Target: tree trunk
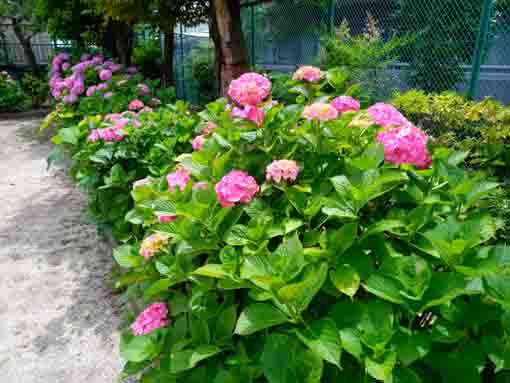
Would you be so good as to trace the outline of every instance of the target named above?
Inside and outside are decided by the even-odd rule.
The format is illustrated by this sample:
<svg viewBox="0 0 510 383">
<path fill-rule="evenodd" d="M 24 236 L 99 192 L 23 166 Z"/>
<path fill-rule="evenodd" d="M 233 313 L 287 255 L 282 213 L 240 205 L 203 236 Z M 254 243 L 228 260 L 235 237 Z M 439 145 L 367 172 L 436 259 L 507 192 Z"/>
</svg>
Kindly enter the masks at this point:
<svg viewBox="0 0 510 383">
<path fill-rule="evenodd" d="M 162 79 L 162 83 L 165 88 L 174 84 L 173 71 L 174 45 L 175 36 L 174 33 L 174 28 L 171 29 L 164 32 L 164 49 L 163 56 Z"/>
<path fill-rule="evenodd" d="M 31 41 L 30 42 L 31 37 L 26 37 L 23 32 L 21 27 L 19 24 L 13 23 L 13 30 L 22 47 L 24 53 L 25 59 L 30 67 L 32 72 L 35 77 L 40 77 L 40 72 L 35 55 L 32 48 Z"/>
<path fill-rule="evenodd" d="M 113 35 L 114 39 L 115 50 L 119 60 L 120 64 L 127 66 L 131 65 L 132 47 L 130 43 L 131 26 L 127 23 L 118 21 L 114 21 L 112 24 Z"/>
<path fill-rule="evenodd" d="M 248 57 L 242 30 L 239 0 L 212 0 L 211 4 L 212 18 L 212 34 L 215 45 L 216 53 L 216 59 L 219 82 L 219 91 L 221 95 L 226 95 L 230 82 L 237 77 L 248 70 Z"/>
</svg>

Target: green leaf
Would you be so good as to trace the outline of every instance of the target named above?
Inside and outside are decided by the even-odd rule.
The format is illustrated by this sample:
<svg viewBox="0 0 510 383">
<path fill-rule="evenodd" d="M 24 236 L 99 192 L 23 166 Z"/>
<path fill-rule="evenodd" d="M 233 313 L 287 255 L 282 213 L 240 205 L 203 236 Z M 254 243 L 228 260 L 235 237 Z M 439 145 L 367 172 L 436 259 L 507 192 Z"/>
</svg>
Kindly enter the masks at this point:
<svg viewBox="0 0 510 383">
<path fill-rule="evenodd" d="M 145 360 L 150 360 L 157 356 L 161 351 L 164 340 L 164 330 L 159 330 L 146 335 L 134 336 L 129 333 L 124 333 L 121 338 L 120 349 L 121 355 L 124 360 L 132 362 L 141 362 Z"/>
<path fill-rule="evenodd" d="M 387 352 L 380 357 L 376 359 L 370 358 L 367 357 L 365 361 L 366 365 L 366 370 L 369 375 L 378 380 L 384 381 L 388 381 L 392 376 L 392 371 L 396 364 L 397 359 L 397 355 L 395 351 Z"/>
<path fill-rule="evenodd" d="M 424 358 L 431 350 L 432 342 L 430 335 L 424 332 L 415 332 L 411 334 L 400 333 L 395 336 L 393 342 L 396 346 L 399 360 L 401 361 L 404 366 L 409 366 L 417 360 Z"/>
<path fill-rule="evenodd" d="M 480 182 L 471 190 L 469 192 L 466 196 L 466 203 L 465 207 L 466 209 L 472 206 L 477 202 L 483 197 L 492 193 L 496 189 L 501 185 L 499 183 L 491 182 Z"/>
<path fill-rule="evenodd" d="M 463 276 L 459 274 L 451 272 L 434 272 L 430 282 L 430 286 L 425 293 L 422 300 L 422 307 L 417 311 L 422 312 L 431 307 L 441 305 L 449 302 L 457 297 L 466 293 L 466 282 Z"/>
<path fill-rule="evenodd" d="M 232 305 L 221 311 L 216 321 L 216 325 L 214 334 L 215 338 L 219 340 L 223 340 L 230 339 L 234 332 L 236 324 L 237 318 L 237 310 L 236 306 Z"/>
<path fill-rule="evenodd" d="M 352 266 L 348 265 L 341 265 L 335 269 L 330 272 L 330 278 L 332 282 L 339 291 L 351 297 L 355 295 L 360 285 L 360 277 L 356 270 Z"/>
<path fill-rule="evenodd" d="M 281 301 L 294 306 L 295 310 L 299 313 L 305 310 L 311 302 L 316 294 L 319 292 L 327 277 L 328 270 L 328 266 L 325 262 L 318 265 L 310 265 L 305 268 L 302 279 L 299 282 L 287 285 L 278 290 L 278 296 Z"/>
<path fill-rule="evenodd" d="M 364 304 L 364 312 L 358 326 L 358 328 L 362 342 L 374 350 L 382 350 L 390 340 L 395 332 L 394 327 L 394 317 L 392 305 L 384 301 L 378 300 L 372 300 Z"/>
<path fill-rule="evenodd" d="M 299 330 L 296 331 L 297 336 L 303 343 L 324 360 L 335 365 L 340 368 L 340 360 L 342 347 L 342 343 L 339 332 L 334 321 L 330 319 L 323 319 L 312 322 L 310 326 L 305 329 Z"/>
<path fill-rule="evenodd" d="M 385 232 L 387 231 L 391 233 L 396 233 L 394 229 L 402 228 L 405 227 L 405 223 L 397 220 L 382 220 L 371 226 L 363 234 L 362 238 L 366 238 L 372 235 Z"/>
<path fill-rule="evenodd" d="M 241 246 L 249 244 L 251 241 L 248 235 L 248 228 L 244 225 L 233 225 L 226 233 L 224 237 L 224 241 L 228 244 L 234 246 Z"/>
<path fill-rule="evenodd" d="M 121 267 L 128 268 L 132 268 L 137 267 L 143 264 L 145 260 L 137 252 L 135 247 L 130 245 L 123 245 L 113 250 L 113 256 L 116 261 Z"/>
<path fill-rule="evenodd" d="M 80 130 L 79 127 L 75 125 L 67 128 L 60 129 L 58 134 L 62 140 L 62 142 L 67 143 L 73 145 L 77 145 L 80 134 Z"/>
<path fill-rule="evenodd" d="M 495 275 L 488 275 L 483 277 L 483 284 L 486 291 L 489 296 L 502 305 L 507 307 L 510 306 L 510 276 L 508 275 L 503 276 Z"/>
<path fill-rule="evenodd" d="M 357 238 L 358 223 L 349 223 L 342 226 L 339 230 L 333 231 L 328 231 L 328 249 L 335 258 L 337 258 L 340 256 L 353 245 Z"/>
<path fill-rule="evenodd" d="M 365 170 L 373 169 L 378 168 L 380 164 L 384 161 L 384 146 L 378 143 L 373 143 L 368 146 L 360 157 L 355 158 L 351 160 L 350 164 L 360 169 Z"/>
<path fill-rule="evenodd" d="M 222 352 L 221 348 L 211 345 L 203 345 L 194 349 L 175 352 L 170 355 L 170 371 L 172 374 L 176 374 L 192 369 L 197 366 L 197 364 Z"/>
<path fill-rule="evenodd" d="M 207 277 L 216 278 L 224 278 L 229 276 L 229 274 L 223 269 L 223 265 L 219 264 L 207 264 L 197 269 L 193 272 L 194 275 L 198 275 Z"/>
<path fill-rule="evenodd" d="M 395 267 L 388 271 L 389 273 L 393 273 L 395 279 L 399 281 L 402 285 L 410 294 L 408 294 L 401 292 L 402 294 L 411 299 L 420 300 L 423 296 L 423 295 L 429 286 L 432 275 L 428 262 L 416 255 L 412 255 L 408 256 L 393 258 L 391 263 Z"/>
<path fill-rule="evenodd" d="M 184 280 L 176 277 L 161 279 L 153 283 L 147 288 L 144 291 L 144 298 L 149 299 L 153 296 L 159 294 L 159 293 L 168 291 L 169 288 L 183 281 Z"/>
<path fill-rule="evenodd" d="M 244 336 L 252 334 L 263 329 L 282 324 L 288 321 L 286 315 L 272 305 L 264 303 L 256 303 L 250 305 L 243 310 L 238 319 L 235 331 L 236 334 Z"/>
<path fill-rule="evenodd" d="M 341 343 L 345 351 L 352 355 L 359 361 L 360 361 L 363 354 L 363 348 L 360 337 L 358 331 L 352 328 L 345 328 L 340 330 Z"/>
<path fill-rule="evenodd" d="M 264 375 L 269 383 L 319 383 L 322 376 L 323 364 L 322 360 L 317 354 L 303 346 L 295 337 L 284 334 L 274 333 L 267 337 L 262 356 L 262 364 Z"/>
<path fill-rule="evenodd" d="M 376 274 L 372 274 L 366 282 L 362 284 L 365 289 L 369 292 L 381 298 L 394 303 L 399 304 L 404 304 L 405 301 L 400 293 L 401 291 L 397 284 L 392 279 Z"/>
<path fill-rule="evenodd" d="M 290 281 L 300 274 L 306 264 L 304 256 L 303 247 L 300 241 L 297 233 L 296 233 L 284 241 L 268 258 L 274 273 L 281 277 L 286 281 Z"/>
</svg>

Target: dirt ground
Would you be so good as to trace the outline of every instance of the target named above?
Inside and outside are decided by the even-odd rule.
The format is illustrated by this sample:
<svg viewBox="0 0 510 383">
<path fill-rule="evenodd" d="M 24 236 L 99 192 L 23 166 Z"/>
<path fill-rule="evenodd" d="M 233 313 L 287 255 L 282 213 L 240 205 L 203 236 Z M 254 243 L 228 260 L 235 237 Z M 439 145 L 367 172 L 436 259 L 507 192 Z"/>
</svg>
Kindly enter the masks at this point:
<svg viewBox="0 0 510 383">
<path fill-rule="evenodd" d="M 40 141 L 35 132 L 41 120 L 0 120 L 0 383 L 114 383 L 122 364 L 118 353 L 118 305 L 112 292 L 109 278 L 111 267 L 110 245 L 97 234 L 94 226 L 86 220 L 84 198 L 62 171 L 46 171 L 46 158 L 51 149 L 49 143 Z"/>
</svg>

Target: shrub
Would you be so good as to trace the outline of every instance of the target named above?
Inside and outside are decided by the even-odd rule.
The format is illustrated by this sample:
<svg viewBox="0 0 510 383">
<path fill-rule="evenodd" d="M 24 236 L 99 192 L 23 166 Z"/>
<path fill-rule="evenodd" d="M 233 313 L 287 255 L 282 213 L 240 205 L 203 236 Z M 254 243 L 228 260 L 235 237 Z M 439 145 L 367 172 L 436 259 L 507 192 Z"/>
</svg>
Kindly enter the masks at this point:
<svg viewBox="0 0 510 383">
<path fill-rule="evenodd" d="M 6 71 L 0 73 L 0 112 L 14 112 L 22 110 L 24 106 L 25 96 L 21 88 L 15 79 L 12 78 Z"/>
<path fill-rule="evenodd" d="M 31 104 L 33 108 L 38 108 L 44 104 L 48 100 L 50 95 L 48 90 L 50 89 L 48 84 L 45 80 L 38 78 L 28 72 L 22 79 L 22 86 L 26 95 L 31 98 Z"/>
<path fill-rule="evenodd" d="M 145 78 L 153 79 L 157 79 L 161 77 L 162 55 L 159 39 L 152 38 L 144 42 L 144 45 L 136 46 L 133 51 L 133 63 L 140 68 L 140 71 Z"/>
<path fill-rule="evenodd" d="M 117 249 L 114 255 L 120 265 L 130 270 L 118 283 L 129 286 L 130 295 L 140 291 L 147 307 L 122 334 L 121 353 L 128 362 L 124 374 L 143 373 L 143 381 L 202 382 L 261 382 L 278 383 L 350 381 L 445 382 L 461 376 L 474 381 L 494 381 L 508 370 L 508 315 L 505 308 L 510 303 L 507 270 L 509 253 L 507 247 L 492 244 L 499 224 L 478 205 L 499 186 L 459 167 L 466 154 L 437 146 L 390 105 L 378 104 L 366 110 L 339 112 L 322 92 L 329 76 L 325 73 L 313 84 L 300 80 L 306 105 L 274 103 L 269 99 L 254 105 L 251 101 L 267 95 L 266 82 L 254 75 L 240 77 L 230 93 L 243 105 L 231 106 L 224 99 L 210 104 L 199 114 L 208 128 L 200 132 L 202 144 L 195 151 L 176 157 L 176 165 L 166 177 L 138 181 L 132 191 L 135 207 L 128 215 L 129 222 L 140 224 L 147 234 Z"/>
</svg>

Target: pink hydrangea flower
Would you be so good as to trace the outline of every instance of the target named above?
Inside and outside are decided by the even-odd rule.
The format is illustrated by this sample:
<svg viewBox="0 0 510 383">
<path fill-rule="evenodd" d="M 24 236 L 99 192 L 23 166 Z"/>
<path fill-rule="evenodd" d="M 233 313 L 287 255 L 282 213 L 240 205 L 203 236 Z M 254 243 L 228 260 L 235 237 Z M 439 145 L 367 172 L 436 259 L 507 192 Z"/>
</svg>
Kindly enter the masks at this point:
<svg viewBox="0 0 510 383">
<path fill-rule="evenodd" d="M 87 138 L 88 141 L 91 142 L 95 142 L 99 140 L 100 139 L 100 135 L 99 134 L 98 129 L 95 129 L 91 131 Z"/>
<path fill-rule="evenodd" d="M 113 122 L 117 121 L 123 117 L 118 113 L 108 113 L 104 118 L 105 121 L 109 121 Z"/>
<path fill-rule="evenodd" d="M 128 109 L 131 111 L 137 111 L 145 107 L 144 103 L 141 100 L 135 99 L 129 103 Z"/>
<path fill-rule="evenodd" d="M 368 115 L 375 123 L 383 127 L 398 126 L 404 125 L 408 122 L 406 118 L 393 106 L 388 104 L 382 103 L 378 103 L 367 109 Z"/>
<path fill-rule="evenodd" d="M 114 93 L 112 92 L 106 92 L 105 94 L 104 92 L 103 98 L 105 99 L 109 99 L 113 97 L 114 95 Z"/>
<path fill-rule="evenodd" d="M 308 120 L 312 120 L 327 121 L 335 119 L 338 117 L 339 113 L 333 106 L 327 103 L 321 103 L 319 102 L 306 106 L 303 111 L 301 115 L 304 118 Z"/>
<path fill-rule="evenodd" d="M 163 223 L 175 221 L 177 218 L 177 216 L 175 215 L 158 215 L 157 218 L 159 223 Z"/>
<path fill-rule="evenodd" d="M 257 106 L 247 105 L 242 109 L 236 107 L 235 106 L 231 112 L 231 116 L 235 118 L 240 118 L 252 121 L 259 127 L 263 124 L 263 122 L 265 115 L 262 109 L 255 107 Z"/>
<path fill-rule="evenodd" d="M 104 56 L 100 55 L 96 55 L 92 60 L 94 65 L 99 65 L 103 63 L 104 61 Z"/>
<path fill-rule="evenodd" d="M 156 233 L 149 236 L 143 240 L 140 249 L 139 254 L 147 260 L 154 256 L 156 254 L 163 248 L 170 238 L 168 235 L 160 233 Z"/>
<path fill-rule="evenodd" d="M 427 147 L 428 135 L 410 123 L 405 124 L 405 125 L 388 129 L 377 134 L 376 140 L 384 146 L 384 153 L 385 161 L 395 164 L 412 164 L 419 168 L 428 168 L 431 164 L 431 159 Z"/>
<path fill-rule="evenodd" d="M 96 129 L 92 130 L 88 137 L 88 141 L 93 142 L 100 140 L 107 142 L 120 141 L 124 139 L 124 135 L 119 132 L 116 128 L 108 127 L 110 128 L 106 128 Z"/>
<path fill-rule="evenodd" d="M 177 170 L 167 175 L 167 180 L 169 188 L 172 192 L 177 186 L 182 191 L 184 191 L 187 185 L 190 180 L 190 173 L 184 168 L 180 168 Z"/>
<path fill-rule="evenodd" d="M 71 94 L 78 96 L 82 94 L 85 90 L 85 86 L 83 82 L 81 81 L 75 81 L 71 90 L 70 89 Z"/>
<path fill-rule="evenodd" d="M 256 105 L 266 98 L 269 94 L 271 90 L 271 83 L 265 76 L 255 73 L 245 73 L 238 78 L 232 81 L 229 87 L 228 94 L 231 99 L 241 105 Z"/>
<path fill-rule="evenodd" d="M 139 70 L 138 69 L 138 68 L 134 66 L 130 66 L 132 67 L 127 68 L 127 73 L 131 74 L 132 75 L 137 74 Z"/>
<path fill-rule="evenodd" d="M 112 63 L 109 68 L 112 73 L 116 73 L 117 72 L 121 69 L 121 65 L 114 63 Z"/>
<path fill-rule="evenodd" d="M 138 180 L 133 183 L 133 188 L 135 188 L 147 186 L 151 185 L 152 183 L 151 179 L 147 178 L 143 178 L 143 179 Z"/>
<path fill-rule="evenodd" d="M 78 96 L 73 94 L 70 94 L 63 97 L 63 102 L 66 104 L 70 104 L 76 102 L 78 100 Z"/>
<path fill-rule="evenodd" d="M 101 83 L 97 85 L 97 90 L 101 91 L 104 90 L 108 89 L 108 84 L 106 83 Z"/>
<path fill-rule="evenodd" d="M 218 126 L 216 123 L 209 121 L 206 126 L 202 129 L 201 134 L 203 135 L 207 135 L 211 133 L 214 129 L 218 128 Z"/>
<path fill-rule="evenodd" d="M 197 182 L 193 184 L 192 189 L 195 190 L 207 189 L 208 187 L 208 183 L 206 182 Z"/>
<path fill-rule="evenodd" d="M 222 178 L 215 186 L 215 190 L 218 198 L 218 200 L 222 207 L 231 207 L 238 203 L 249 203 L 260 189 L 260 188 L 256 181 L 253 177 L 242 171 L 238 170 L 233 170 Z"/>
<path fill-rule="evenodd" d="M 349 96 L 339 96 L 332 100 L 331 105 L 340 113 L 342 113 L 352 111 L 359 111 L 360 109 L 360 102 L 357 100 Z"/>
<path fill-rule="evenodd" d="M 192 141 L 192 146 L 194 150 L 198 151 L 202 149 L 205 143 L 205 137 L 202 135 L 197 135 Z"/>
<path fill-rule="evenodd" d="M 294 73 L 292 79 L 300 81 L 304 80 L 310 82 L 317 82 L 321 80 L 322 74 L 320 68 L 315 67 L 311 66 L 302 66 Z"/>
<path fill-rule="evenodd" d="M 87 89 L 86 94 L 86 96 L 89 97 L 93 96 L 96 91 L 96 86 L 91 86 Z"/>
<path fill-rule="evenodd" d="M 70 68 L 70 63 L 66 62 L 62 64 L 62 70 L 66 71 L 67 70 Z"/>
<path fill-rule="evenodd" d="M 141 313 L 139 315 L 135 321 L 131 326 L 131 330 L 135 336 L 145 335 L 150 333 L 159 328 L 167 326 L 171 322 L 167 319 L 168 311 L 167 306 L 163 303 L 154 303 L 150 305 Z"/>
<path fill-rule="evenodd" d="M 279 183 L 283 180 L 288 181 L 295 181 L 299 173 L 299 168 L 296 162 L 292 160 L 276 160 L 266 167 L 266 178 L 268 181 L 272 180 Z"/>
<path fill-rule="evenodd" d="M 139 84 L 137 88 L 138 88 L 138 94 L 141 96 L 145 96 L 149 94 L 150 92 L 150 87 L 145 84 Z"/>
<path fill-rule="evenodd" d="M 106 81 L 110 80 L 112 76 L 112 72 L 111 71 L 107 69 L 104 69 L 100 71 L 99 76 L 102 81 Z"/>
<path fill-rule="evenodd" d="M 91 59 L 93 57 L 89 54 L 83 54 L 80 59 L 81 62 L 87 61 Z"/>
</svg>

